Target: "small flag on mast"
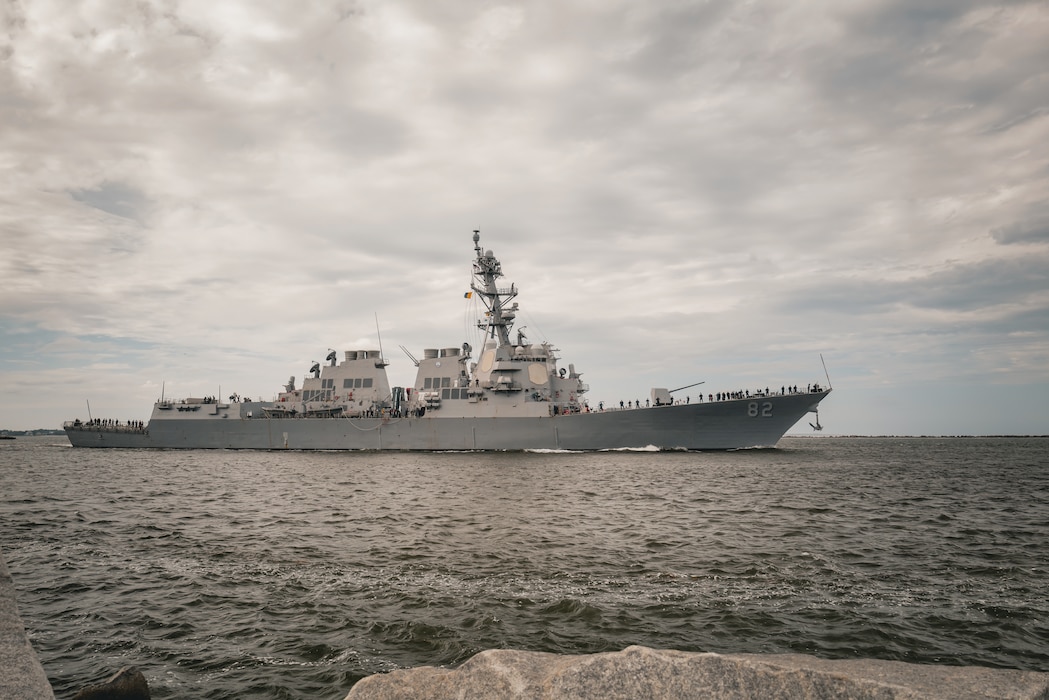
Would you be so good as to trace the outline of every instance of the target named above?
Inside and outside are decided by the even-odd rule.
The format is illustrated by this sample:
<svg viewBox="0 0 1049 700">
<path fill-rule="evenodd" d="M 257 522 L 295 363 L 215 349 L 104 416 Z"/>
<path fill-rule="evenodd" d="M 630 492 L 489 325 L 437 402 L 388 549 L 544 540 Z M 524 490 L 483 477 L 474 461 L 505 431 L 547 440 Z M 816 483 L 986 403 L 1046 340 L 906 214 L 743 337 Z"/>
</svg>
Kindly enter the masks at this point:
<svg viewBox="0 0 1049 700">
<path fill-rule="evenodd" d="M 468 292 L 467 291 L 464 295 L 464 298 L 468 299 L 472 298 L 472 291 Z"/>
</svg>

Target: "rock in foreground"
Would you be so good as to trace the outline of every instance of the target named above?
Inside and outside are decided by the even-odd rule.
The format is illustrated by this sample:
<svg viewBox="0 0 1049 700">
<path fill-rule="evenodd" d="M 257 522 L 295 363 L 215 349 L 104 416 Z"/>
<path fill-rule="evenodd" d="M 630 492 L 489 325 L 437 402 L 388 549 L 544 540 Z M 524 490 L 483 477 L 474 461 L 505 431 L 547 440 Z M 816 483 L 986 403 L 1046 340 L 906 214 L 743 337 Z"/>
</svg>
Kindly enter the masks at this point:
<svg viewBox="0 0 1049 700">
<path fill-rule="evenodd" d="M 752 698 L 837 698 L 890 700 L 1000 698 L 1049 700 L 1049 673 L 971 667 L 930 666 L 878 660 L 827 660 L 805 655 L 726 655 L 657 650 L 633 645 L 621 652 L 576 656 L 506 650 L 491 650 L 479 653 L 455 670 L 426 667 L 397 671 L 363 679 L 353 687 L 345 700 L 391 700 L 395 699 L 440 700 L 478 697 L 508 699 L 561 699 L 566 698 L 604 700 L 647 698 L 654 700 L 698 697 L 720 700 Z"/>
<path fill-rule="evenodd" d="M 0 554 L 0 697 L 4 700 L 54 700 L 54 694 L 41 665 L 30 644 L 21 619 L 17 610 L 14 587 L 1 551 Z"/>
</svg>

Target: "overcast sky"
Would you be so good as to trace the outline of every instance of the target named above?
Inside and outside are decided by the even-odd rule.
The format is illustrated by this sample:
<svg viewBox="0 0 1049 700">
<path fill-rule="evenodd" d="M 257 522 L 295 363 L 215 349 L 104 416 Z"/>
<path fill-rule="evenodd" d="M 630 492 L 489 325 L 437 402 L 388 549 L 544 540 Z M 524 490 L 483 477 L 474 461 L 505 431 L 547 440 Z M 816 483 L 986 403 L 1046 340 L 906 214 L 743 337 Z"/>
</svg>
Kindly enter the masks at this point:
<svg viewBox="0 0 1049 700">
<path fill-rule="evenodd" d="M 551 341 L 591 385 L 590 403 L 647 398 L 649 387 L 674 388 L 705 380 L 704 392 L 825 382 L 821 353 L 835 390 L 819 412 L 827 433 L 851 434 L 1049 434 L 1049 6 L 1044 1 L 987 3 L 950 0 L 632 2 L 579 0 L 555 2 L 203 0 L 6 0 L 0 11 L 0 429 L 54 428 L 76 417 L 147 419 L 154 399 L 234 393 L 271 399 L 292 374 L 298 382 L 328 351 L 379 348 L 378 329 L 393 385 L 412 385 L 415 368 L 401 351 L 476 343 L 467 300 L 475 227 L 521 291 L 519 322 L 532 342 Z"/>
</svg>

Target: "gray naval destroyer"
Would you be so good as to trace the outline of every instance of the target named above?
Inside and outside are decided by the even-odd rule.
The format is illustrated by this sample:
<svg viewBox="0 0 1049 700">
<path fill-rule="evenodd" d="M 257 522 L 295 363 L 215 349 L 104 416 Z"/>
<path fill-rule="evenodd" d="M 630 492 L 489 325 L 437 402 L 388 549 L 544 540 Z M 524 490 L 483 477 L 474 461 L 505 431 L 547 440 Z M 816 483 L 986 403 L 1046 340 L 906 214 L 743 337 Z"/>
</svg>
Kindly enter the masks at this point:
<svg viewBox="0 0 1049 700">
<path fill-rule="evenodd" d="M 585 398 L 589 388 L 572 364 L 559 368 L 557 350 L 548 343 L 529 344 L 521 331 L 511 335 L 518 307 L 516 285 L 498 286 L 503 269 L 491 250 L 481 250 L 479 233 L 475 231 L 472 291 L 487 308 L 477 327 L 484 331 L 484 344 L 475 360 L 471 345 L 425 350 L 421 360 L 406 352 L 419 368 L 413 387 L 391 387 L 386 374 L 387 363 L 379 350 L 346 351 L 342 362 L 331 352 L 324 367 L 315 364 L 299 389 L 293 376 L 274 401 L 208 398 L 156 401 L 149 422 L 125 424 L 110 421 L 66 422 L 64 427 L 72 446 L 104 448 L 171 448 L 335 450 L 609 450 L 617 449 L 722 450 L 771 446 L 827 396 L 831 388 L 817 385 L 790 389 L 717 393 L 696 401 L 673 399 L 674 390 L 652 389 L 645 407 L 591 407 Z"/>
</svg>

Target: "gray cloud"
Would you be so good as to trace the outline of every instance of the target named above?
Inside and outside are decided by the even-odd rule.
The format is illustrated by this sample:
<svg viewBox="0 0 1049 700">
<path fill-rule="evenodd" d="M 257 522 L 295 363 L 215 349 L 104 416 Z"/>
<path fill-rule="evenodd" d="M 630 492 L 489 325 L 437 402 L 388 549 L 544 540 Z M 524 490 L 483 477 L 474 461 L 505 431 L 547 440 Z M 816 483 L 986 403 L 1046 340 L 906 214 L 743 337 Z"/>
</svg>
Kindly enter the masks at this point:
<svg viewBox="0 0 1049 700">
<path fill-rule="evenodd" d="M 1049 253 L 1018 259 L 981 261 L 976 263 L 954 266 L 907 285 L 907 298 L 916 306 L 949 310 L 971 310 L 1013 303 L 1022 303 L 1049 290 Z M 1049 313 L 1042 328 L 1049 331 Z M 1041 303 L 1049 305 L 1049 299 L 1043 299 Z"/>
<path fill-rule="evenodd" d="M 899 307 L 909 307 L 950 312 L 971 312 L 1015 305 L 1031 305 L 1035 308 L 1049 310 L 1049 253 L 1020 258 L 984 260 L 965 264 L 951 264 L 896 279 L 853 277 L 823 278 L 784 296 L 777 305 L 783 311 L 792 315 L 811 310 L 820 310 L 843 314 L 884 313 Z M 1049 332 L 1049 312 L 1035 328 Z M 1015 308 L 1002 310 L 1006 317 L 1015 317 Z M 957 318 L 943 318 L 945 324 L 957 323 Z"/>
<path fill-rule="evenodd" d="M 1042 218 L 1035 220 L 1030 220 L 1018 222 L 992 229 L 990 233 L 991 237 L 997 242 L 1004 245 L 1028 243 L 1044 243 L 1049 242 L 1049 218 Z"/>
<path fill-rule="evenodd" d="M 148 200 L 142 192 L 124 183 L 105 182 L 93 189 L 84 189 L 71 191 L 70 195 L 76 200 L 107 213 L 141 223 L 146 212 L 144 210 L 148 204 Z"/>
</svg>

